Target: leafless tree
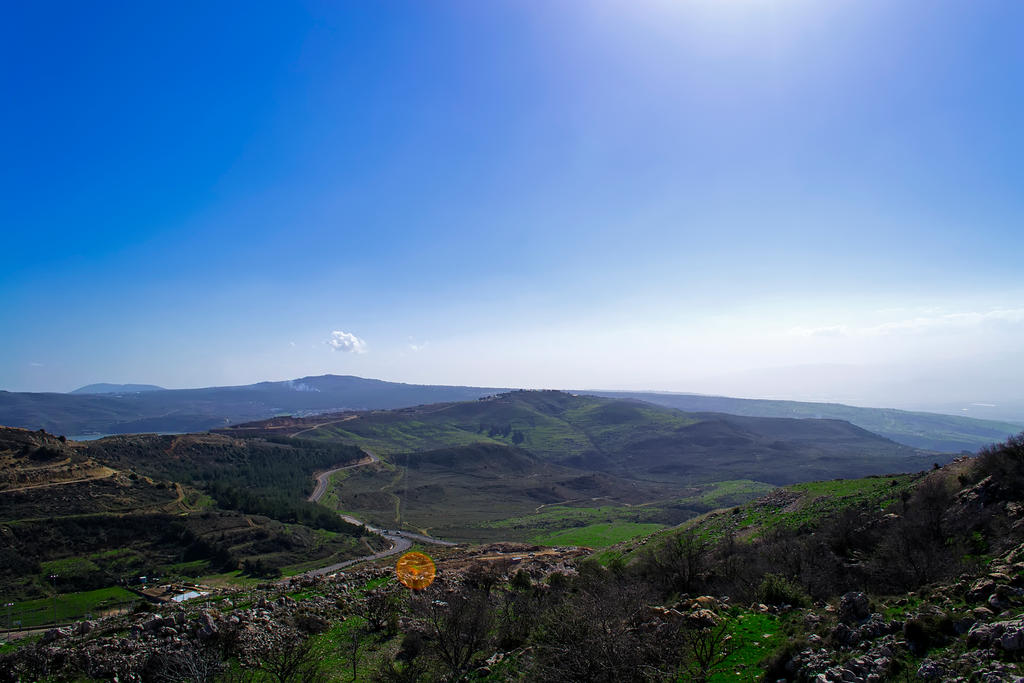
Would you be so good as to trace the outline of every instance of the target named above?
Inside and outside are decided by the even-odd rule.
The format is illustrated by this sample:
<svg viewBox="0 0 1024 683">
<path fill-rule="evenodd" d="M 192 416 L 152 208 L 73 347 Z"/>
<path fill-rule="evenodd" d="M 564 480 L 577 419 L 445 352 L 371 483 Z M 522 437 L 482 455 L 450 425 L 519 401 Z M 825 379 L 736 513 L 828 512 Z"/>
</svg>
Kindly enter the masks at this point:
<svg viewBox="0 0 1024 683">
<path fill-rule="evenodd" d="M 280 631 L 276 634 L 269 647 L 259 654 L 255 668 L 265 674 L 278 683 L 313 683 L 323 678 L 320 666 L 321 653 L 313 641 L 296 630 L 288 629 Z"/>
<path fill-rule="evenodd" d="M 462 586 L 460 591 L 450 594 L 434 592 L 418 596 L 417 611 L 425 623 L 430 648 L 444 666 L 450 680 L 457 680 L 472 668 L 474 661 L 489 640 L 493 619 L 493 609 L 486 591 Z M 443 600 L 436 597 L 444 595 Z"/>
<path fill-rule="evenodd" d="M 636 582 L 611 583 L 606 577 L 595 576 L 576 581 L 576 590 L 565 593 L 545 615 L 538 625 L 535 640 L 535 670 L 530 672 L 532 678 L 545 681 L 581 681 L 609 682 L 636 679 L 642 667 L 654 673 L 643 675 L 648 678 L 655 677 L 665 658 L 678 659 L 677 628 L 659 628 L 657 624 L 646 625 L 650 595 L 643 584 Z"/>
<path fill-rule="evenodd" d="M 162 683 L 205 683 L 216 680 L 224 670 L 224 664 L 216 652 L 207 648 L 201 648 L 192 643 L 186 641 L 182 649 L 163 653 L 151 660 L 148 666 L 147 678 Z"/>
<path fill-rule="evenodd" d="M 357 627 L 353 627 L 341 644 L 348 658 L 351 667 L 352 681 L 355 682 L 358 678 L 358 668 L 363 642 L 366 632 L 363 628 Z"/>
<path fill-rule="evenodd" d="M 368 593 L 361 604 L 360 613 L 366 620 L 369 630 L 375 633 L 386 631 L 388 635 L 393 635 L 397 630 L 398 605 L 399 601 L 395 593 L 385 588 L 378 588 Z"/>
<path fill-rule="evenodd" d="M 706 569 L 709 547 L 709 543 L 693 529 L 685 529 L 666 540 L 664 544 L 651 552 L 646 563 L 650 576 L 656 577 L 670 589 L 681 592 L 692 591 Z"/>
<path fill-rule="evenodd" d="M 703 683 L 725 663 L 732 653 L 728 646 L 731 639 L 729 632 L 729 622 L 723 619 L 719 624 L 709 627 L 691 628 L 684 630 L 683 635 L 685 654 L 683 665 L 688 675 L 688 679 L 697 683 Z"/>
</svg>

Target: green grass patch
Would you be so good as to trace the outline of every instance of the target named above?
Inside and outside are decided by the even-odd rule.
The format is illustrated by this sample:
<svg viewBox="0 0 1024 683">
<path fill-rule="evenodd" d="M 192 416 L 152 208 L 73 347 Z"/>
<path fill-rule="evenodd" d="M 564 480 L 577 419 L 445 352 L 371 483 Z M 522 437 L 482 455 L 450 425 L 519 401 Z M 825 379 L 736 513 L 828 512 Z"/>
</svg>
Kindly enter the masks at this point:
<svg viewBox="0 0 1024 683">
<path fill-rule="evenodd" d="M 363 617 L 352 615 L 334 625 L 328 630 L 311 638 L 319 654 L 322 680 L 344 683 L 359 681 L 373 680 L 375 673 L 384 662 L 393 661 L 402 636 L 389 637 L 368 632 L 366 628 L 367 622 Z M 357 650 L 355 673 L 353 678 L 353 649 Z"/>
<path fill-rule="evenodd" d="M 35 627 L 53 623 L 55 616 L 58 623 L 82 619 L 90 614 L 97 616 L 106 610 L 142 600 L 136 595 L 118 586 L 90 591 L 62 594 L 49 598 L 44 598 L 14 603 L 10 611 L 11 625 L 16 628 L 19 620 L 22 628 Z M 7 626 L 8 613 L 4 609 L 0 614 L 4 627 Z"/>
<path fill-rule="evenodd" d="M 639 536 L 649 534 L 663 527 L 658 524 L 619 522 L 618 523 L 596 524 L 564 530 L 536 537 L 533 542 L 544 545 L 559 546 L 572 546 L 605 547 Z"/>
<path fill-rule="evenodd" d="M 887 476 L 812 482 L 793 485 L 787 488 L 792 491 L 803 495 L 802 501 L 791 511 L 775 514 L 772 519 L 765 520 L 761 523 L 768 527 L 783 525 L 793 528 L 816 525 L 819 520 L 844 508 L 860 505 L 870 505 L 884 509 L 898 500 L 902 492 L 912 486 L 915 479 L 912 475 Z"/>
<path fill-rule="evenodd" d="M 366 594 L 365 593 L 376 589 L 390 582 L 393 577 L 389 574 L 371 580 L 364 585 L 358 592 Z"/>
<path fill-rule="evenodd" d="M 732 506 L 745 503 L 753 499 L 765 495 L 778 487 L 774 485 L 752 480 L 728 480 L 701 486 L 699 493 L 678 500 L 676 504 L 687 505 L 706 510 Z"/>
<path fill-rule="evenodd" d="M 62 578 L 68 578 L 86 576 L 94 572 L 99 571 L 99 567 L 95 563 L 88 559 L 83 557 L 71 557 L 40 563 L 41 571 L 40 573 L 45 576 L 56 575 Z"/>
<path fill-rule="evenodd" d="M 9 640 L 5 638 L 0 644 L 0 654 L 5 654 L 36 642 L 42 638 L 42 633 L 32 635 L 27 635 L 20 638 Z"/>
<path fill-rule="evenodd" d="M 164 573 L 166 575 L 189 577 L 199 576 L 209 571 L 209 561 L 202 559 L 197 560 L 166 565 Z"/>
<path fill-rule="evenodd" d="M 288 595 L 297 603 L 319 594 L 319 592 L 308 589 L 297 591 Z"/>
<path fill-rule="evenodd" d="M 761 681 L 762 671 L 758 664 L 786 641 L 786 636 L 782 629 L 782 619 L 774 615 L 755 613 L 741 613 L 731 622 L 729 631 L 731 653 L 720 669 L 709 678 L 709 683 Z"/>
<path fill-rule="evenodd" d="M 224 586 L 253 587 L 261 583 L 266 582 L 266 579 L 256 578 L 243 574 L 241 570 L 235 570 L 228 572 L 209 574 L 197 578 L 198 582 L 215 587 Z"/>
</svg>

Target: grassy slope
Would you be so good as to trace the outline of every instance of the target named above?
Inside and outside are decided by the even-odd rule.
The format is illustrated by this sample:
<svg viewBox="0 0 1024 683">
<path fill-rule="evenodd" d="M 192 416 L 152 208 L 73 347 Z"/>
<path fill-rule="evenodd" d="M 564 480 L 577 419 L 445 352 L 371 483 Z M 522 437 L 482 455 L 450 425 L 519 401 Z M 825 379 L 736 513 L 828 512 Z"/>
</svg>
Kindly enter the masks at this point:
<svg viewBox="0 0 1024 683">
<path fill-rule="evenodd" d="M 662 543 L 679 533 L 679 529 L 691 529 L 710 541 L 718 541 L 733 533 L 736 540 L 749 542 L 778 527 L 810 528 L 819 520 L 844 508 L 865 504 L 883 509 L 898 502 L 902 493 L 912 488 L 922 474 L 904 474 L 801 483 L 779 488 L 764 496 L 737 506 L 714 510 L 675 527 L 652 534 L 641 540 L 626 541 L 607 550 L 599 559 L 606 561 L 613 557 L 620 557 L 627 561 L 644 546 Z"/>
<path fill-rule="evenodd" d="M 581 454 L 595 447 L 585 432 L 553 412 L 550 405 L 518 396 L 514 393 L 495 399 L 434 405 L 391 411 L 362 414 L 355 419 L 317 429 L 306 435 L 313 438 L 351 440 L 379 453 L 401 453 L 483 443 L 515 445 L 556 461 Z M 492 433 L 493 427 L 510 429 L 505 437 Z M 517 444 L 511 435 L 516 431 L 521 431 L 525 440 Z"/>
<path fill-rule="evenodd" d="M 749 481 L 728 481 L 694 487 L 682 492 L 686 496 L 633 505 L 597 504 L 589 499 L 571 504 L 551 505 L 536 509 L 527 514 L 481 525 L 495 530 L 494 538 L 504 537 L 527 538 L 532 542 L 550 545 L 589 545 L 595 547 L 603 547 L 634 537 L 648 534 L 666 526 L 673 526 L 707 511 L 726 505 L 742 503 L 774 489 L 771 485 Z M 582 536 L 600 536 L 599 542 Z"/>
</svg>

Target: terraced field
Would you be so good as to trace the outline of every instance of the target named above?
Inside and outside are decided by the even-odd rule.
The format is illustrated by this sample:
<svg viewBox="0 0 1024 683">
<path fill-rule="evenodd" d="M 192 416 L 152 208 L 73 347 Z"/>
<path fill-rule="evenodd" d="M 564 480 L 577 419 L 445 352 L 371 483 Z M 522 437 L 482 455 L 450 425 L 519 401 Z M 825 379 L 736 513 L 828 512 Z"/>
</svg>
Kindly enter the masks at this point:
<svg viewBox="0 0 1024 683">
<path fill-rule="evenodd" d="M 78 603 L 63 596 L 86 593 L 126 582 L 133 583 L 141 575 L 183 579 L 242 570 L 251 575 L 302 571 L 373 552 L 375 536 L 334 531 L 224 508 L 207 493 L 164 477 L 195 473 L 201 483 L 210 470 L 251 473 L 261 464 L 288 467 L 271 456 L 296 453 L 295 474 L 309 486 L 311 473 L 302 471 L 300 456 L 314 457 L 300 447 L 246 448 L 246 442 L 217 436 L 187 437 L 133 436 L 83 444 L 43 433 L 0 427 L 0 592 L 19 605 L 46 599 L 73 610 Z M 315 457 L 332 462 L 346 456 L 327 451 Z"/>
</svg>

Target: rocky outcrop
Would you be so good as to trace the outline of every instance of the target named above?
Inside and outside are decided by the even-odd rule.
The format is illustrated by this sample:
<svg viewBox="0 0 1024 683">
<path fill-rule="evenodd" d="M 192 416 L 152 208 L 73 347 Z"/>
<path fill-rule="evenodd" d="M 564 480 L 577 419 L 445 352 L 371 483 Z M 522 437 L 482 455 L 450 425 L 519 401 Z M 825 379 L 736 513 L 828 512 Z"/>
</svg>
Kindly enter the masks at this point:
<svg viewBox="0 0 1024 683">
<path fill-rule="evenodd" d="M 837 613 L 838 619 L 845 624 L 850 624 L 861 623 L 866 620 L 871 616 L 868 597 L 862 592 L 848 592 L 841 597 Z"/>
<path fill-rule="evenodd" d="M 1015 620 L 989 623 L 978 623 L 968 631 L 967 637 L 968 643 L 975 646 L 999 648 L 1004 651 L 1016 653 L 1024 649 L 1024 617 Z"/>
</svg>

